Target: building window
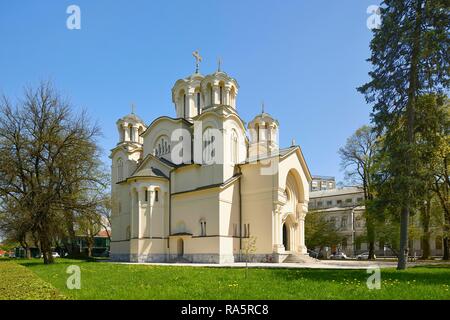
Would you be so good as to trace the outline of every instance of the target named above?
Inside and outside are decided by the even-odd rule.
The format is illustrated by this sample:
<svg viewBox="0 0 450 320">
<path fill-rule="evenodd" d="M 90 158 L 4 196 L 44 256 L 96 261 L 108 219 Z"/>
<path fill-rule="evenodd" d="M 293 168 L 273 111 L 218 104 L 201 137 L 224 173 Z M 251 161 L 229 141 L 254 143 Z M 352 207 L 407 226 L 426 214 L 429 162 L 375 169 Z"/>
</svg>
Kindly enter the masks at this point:
<svg viewBox="0 0 450 320">
<path fill-rule="evenodd" d="M 186 94 L 184 94 L 183 99 L 183 112 L 184 114 L 183 116 L 185 119 L 187 114 L 186 109 Z"/>
<path fill-rule="evenodd" d="M 335 217 L 331 217 L 330 219 L 330 223 L 334 226 L 336 226 L 336 218 Z"/>
<path fill-rule="evenodd" d="M 148 190 L 145 190 L 145 202 L 148 202 Z"/>
<path fill-rule="evenodd" d="M 211 164 L 215 159 L 215 150 L 214 145 L 215 137 L 213 133 L 213 129 L 212 128 L 208 128 L 204 131 L 203 136 L 203 144 L 204 146 L 203 159 L 206 164 Z"/>
<path fill-rule="evenodd" d="M 130 125 L 129 130 L 130 141 L 134 141 L 134 131 L 132 125 L 131 127 Z"/>
<path fill-rule="evenodd" d="M 348 203 L 352 203 L 352 199 L 350 198 L 351 199 L 346 199 L 345 202 Z"/>
<path fill-rule="evenodd" d="M 231 135 L 231 160 L 233 164 L 237 164 L 238 162 L 238 140 L 237 135 L 235 130 L 233 128 Z"/>
<path fill-rule="evenodd" d="M 159 194 L 158 190 L 156 190 L 154 191 L 155 197 L 155 202 L 158 202 L 159 200 Z"/>
<path fill-rule="evenodd" d="M 355 249 L 357 250 L 361 250 L 361 241 L 360 239 L 356 239 L 355 244 Z"/>
<path fill-rule="evenodd" d="M 330 200 L 328 201 L 327 202 L 327 206 L 332 206 L 332 201 Z"/>
<path fill-rule="evenodd" d="M 213 89 L 211 85 L 209 89 L 210 93 L 209 91 L 210 99 L 210 105 L 212 106 L 214 103 Z"/>
<path fill-rule="evenodd" d="M 357 203 L 362 203 L 363 202 L 363 198 L 362 197 L 358 197 L 360 198 L 357 198 Z"/>
<path fill-rule="evenodd" d="M 337 200 L 336 203 L 338 206 L 342 205 L 342 200 Z"/>
<path fill-rule="evenodd" d="M 220 104 L 223 104 L 223 88 L 221 85 L 219 89 L 220 93 Z"/>
<path fill-rule="evenodd" d="M 342 217 L 341 220 L 341 228 L 346 229 L 347 225 L 347 217 Z"/>
<path fill-rule="evenodd" d="M 200 96 L 200 92 L 197 92 L 197 113 L 200 114 L 200 101 L 201 103 L 200 99 L 201 98 Z"/>
<path fill-rule="evenodd" d="M 323 204 L 322 201 L 318 201 L 320 202 L 317 202 L 317 206 L 320 207 L 322 207 Z"/>
<path fill-rule="evenodd" d="M 356 228 L 360 228 L 361 226 L 361 217 L 356 217 L 355 222 L 355 224 Z"/>
<path fill-rule="evenodd" d="M 250 224 L 244 224 L 244 237 L 246 238 L 250 237 Z"/>
<path fill-rule="evenodd" d="M 201 220 L 200 222 L 201 228 L 201 236 L 206 236 L 206 222 L 205 220 Z"/>
</svg>

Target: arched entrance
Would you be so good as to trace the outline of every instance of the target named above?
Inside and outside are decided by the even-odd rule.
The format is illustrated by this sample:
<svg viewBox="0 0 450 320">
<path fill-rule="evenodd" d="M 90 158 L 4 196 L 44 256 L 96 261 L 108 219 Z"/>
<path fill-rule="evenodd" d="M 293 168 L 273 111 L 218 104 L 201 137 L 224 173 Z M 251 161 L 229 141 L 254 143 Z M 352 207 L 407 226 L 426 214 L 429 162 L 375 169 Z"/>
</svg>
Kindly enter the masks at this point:
<svg viewBox="0 0 450 320">
<path fill-rule="evenodd" d="M 289 232 L 288 227 L 286 223 L 284 223 L 283 226 L 283 231 L 282 229 L 283 237 L 283 243 L 285 250 L 286 251 L 290 251 L 289 238 Z"/>
<path fill-rule="evenodd" d="M 182 257 L 184 254 L 184 243 L 183 238 L 182 240 L 181 238 L 177 240 L 177 253 L 178 257 Z"/>
</svg>

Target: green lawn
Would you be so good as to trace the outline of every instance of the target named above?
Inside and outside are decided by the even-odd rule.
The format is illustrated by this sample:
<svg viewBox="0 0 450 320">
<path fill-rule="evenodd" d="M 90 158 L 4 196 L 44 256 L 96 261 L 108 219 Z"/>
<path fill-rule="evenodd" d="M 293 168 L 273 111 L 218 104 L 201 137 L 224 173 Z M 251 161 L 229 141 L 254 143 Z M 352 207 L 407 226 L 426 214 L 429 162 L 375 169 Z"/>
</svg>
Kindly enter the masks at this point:
<svg viewBox="0 0 450 320">
<path fill-rule="evenodd" d="M 38 299 L 42 300 L 67 299 L 57 291 L 52 285 L 39 278 L 37 275 L 27 268 L 16 263 L 4 260 L 0 260 L 0 300 L 34 300 Z"/>
<path fill-rule="evenodd" d="M 245 269 L 237 268 L 215 268 L 135 265 L 116 264 L 105 262 L 90 262 L 75 260 L 58 259 L 56 265 L 44 266 L 40 260 L 27 260 L 17 261 L 27 269 L 19 268 L 21 273 L 30 270 L 70 299 L 450 299 L 450 265 L 416 267 L 400 272 L 393 269 L 382 269 L 381 274 L 382 284 L 380 290 L 368 290 L 366 286 L 368 274 L 364 270 L 281 269 L 249 269 L 249 278 L 245 280 Z M 74 264 L 81 268 L 81 290 L 66 289 L 66 267 Z M 0 265 L 5 263 L 0 261 Z"/>
</svg>

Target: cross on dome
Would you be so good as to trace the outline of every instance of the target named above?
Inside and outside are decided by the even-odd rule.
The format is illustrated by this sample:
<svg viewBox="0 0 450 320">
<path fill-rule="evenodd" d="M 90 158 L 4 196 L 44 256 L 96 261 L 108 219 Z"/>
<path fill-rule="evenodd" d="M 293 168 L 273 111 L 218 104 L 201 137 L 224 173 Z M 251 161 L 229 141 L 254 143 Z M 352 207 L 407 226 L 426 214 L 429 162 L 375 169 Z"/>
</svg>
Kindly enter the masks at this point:
<svg viewBox="0 0 450 320">
<path fill-rule="evenodd" d="M 192 53 L 192 54 L 196 60 L 196 69 L 195 73 L 199 73 L 199 64 L 202 60 L 202 57 L 200 55 L 198 50 L 197 50 Z"/>
</svg>

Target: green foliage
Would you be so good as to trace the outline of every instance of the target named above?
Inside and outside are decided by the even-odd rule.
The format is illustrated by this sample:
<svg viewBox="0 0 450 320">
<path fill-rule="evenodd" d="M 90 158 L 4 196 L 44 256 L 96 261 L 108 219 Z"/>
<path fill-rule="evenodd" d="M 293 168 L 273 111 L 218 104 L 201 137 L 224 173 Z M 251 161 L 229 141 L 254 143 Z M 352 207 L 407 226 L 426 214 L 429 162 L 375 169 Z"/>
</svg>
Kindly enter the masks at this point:
<svg viewBox="0 0 450 320">
<path fill-rule="evenodd" d="M 319 212 L 314 212 L 314 211 L 307 214 L 305 220 L 305 243 L 308 248 L 313 249 L 317 247 L 321 249 L 328 246 L 329 247 L 340 243 L 343 237 L 339 233 L 335 226 L 332 222 L 326 220 L 324 216 Z"/>
</svg>

